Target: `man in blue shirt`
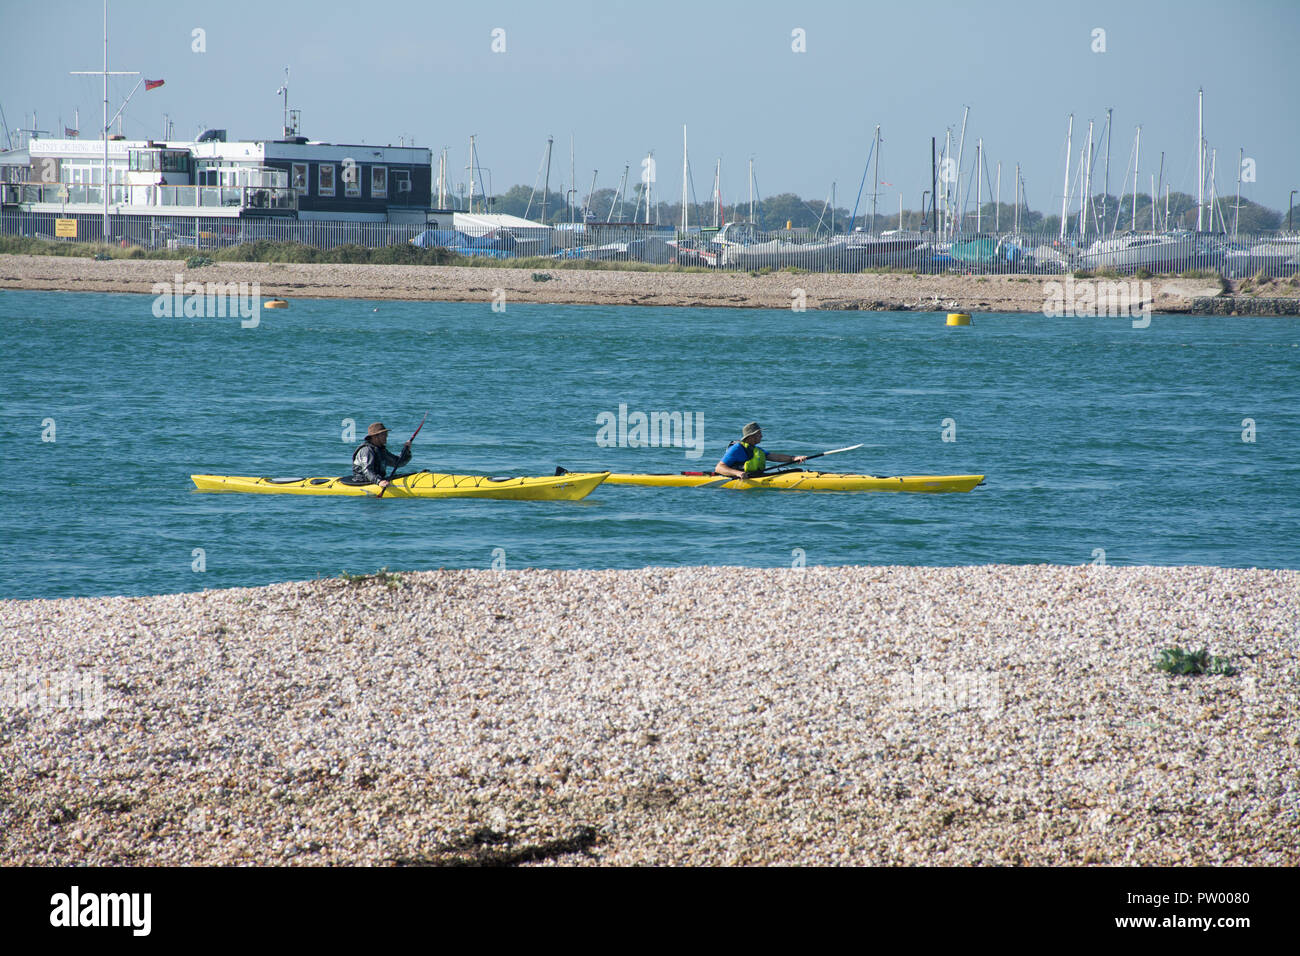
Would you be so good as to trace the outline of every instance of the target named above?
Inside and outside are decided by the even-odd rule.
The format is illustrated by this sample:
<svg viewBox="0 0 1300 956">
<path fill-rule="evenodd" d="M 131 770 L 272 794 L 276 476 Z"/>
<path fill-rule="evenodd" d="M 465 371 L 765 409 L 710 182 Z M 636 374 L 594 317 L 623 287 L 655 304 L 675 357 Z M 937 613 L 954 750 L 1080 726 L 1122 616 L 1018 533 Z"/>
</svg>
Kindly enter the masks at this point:
<svg viewBox="0 0 1300 956">
<path fill-rule="evenodd" d="M 744 425 L 741 439 L 737 442 L 732 442 L 714 470 L 714 474 L 742 478 L 761 474 L 767 466 L 768 460 L 785 463 L 803 463 L 807 456 L 790 456 L 778 453 L 767 453 L 757 444 L 763 438 L 761 428 L 755 421 Z"/>
</svg>

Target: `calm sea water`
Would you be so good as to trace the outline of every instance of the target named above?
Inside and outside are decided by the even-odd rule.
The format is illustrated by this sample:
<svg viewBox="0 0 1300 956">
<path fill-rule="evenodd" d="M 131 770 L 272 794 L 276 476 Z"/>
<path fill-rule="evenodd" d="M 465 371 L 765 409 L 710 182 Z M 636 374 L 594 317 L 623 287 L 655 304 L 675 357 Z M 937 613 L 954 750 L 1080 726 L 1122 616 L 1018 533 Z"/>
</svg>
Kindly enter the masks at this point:
<svg viewBox="0 0 1300 956">
<path fill-rule="evenodd" d="M 912 564 L 1049 563 L 1179 564 L 1300 568 L 1300 323 L 1283 319 L 1154 317 L 1148 329 L 1134 329 L 1128 320 L 980 314 L 971 328 L 946 328 L 940 315 L 510 305 L 504 314 L 478 304 L 300 300 L 245 330 L 236 319 L 155 319 L 148 296 L 0 291 L 4 444 L 0 524 L 0 598 L 161 593 L 393 569 L 486 568 L 497 555 L 508 567 L 599 568 L 668 565 Z M 430 409 L 412 466 L 469 473 L 550 475 L 556 467 L 653 471 L 709 469 L 745 421 L 761 421 L 767 449 L 798 454 L 864 441 L 865 448 L 820 462 L 829 469 L 883 474 L 985 473 L 985 486 L 957 495 L 794 494 L 602 487 L 584 502 L 418 501 L 196 493 L 189 474 L 329 475 L 351 470 L 343 422 L 386 421 L 399 445 Z M 702 415 L 705 451 L 694 460 L 680 448 L 599 448 L 597 416 L 627 409 Z"/>
</svg>

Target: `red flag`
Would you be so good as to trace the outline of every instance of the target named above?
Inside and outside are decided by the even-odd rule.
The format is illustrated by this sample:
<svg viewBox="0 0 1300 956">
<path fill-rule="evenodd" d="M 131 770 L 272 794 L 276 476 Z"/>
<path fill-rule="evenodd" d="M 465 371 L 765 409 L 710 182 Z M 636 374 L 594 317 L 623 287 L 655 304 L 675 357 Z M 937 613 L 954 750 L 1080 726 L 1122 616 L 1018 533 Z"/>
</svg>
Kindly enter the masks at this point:
<svg viewBox="0 0 1300 956">
<path fill-rule="evenodd" d="M 79 136 L 79 131 L 74 129 L 65 127 L 65 137 L 70 138 L 75 138 Z"/>
<path fill-rule="evenodd" d="M 155 80 L 151 80 L 145 79 L 145 90 L 148 91 L 163 86 L 165 81 L 163 79 Z"/>
</svg>

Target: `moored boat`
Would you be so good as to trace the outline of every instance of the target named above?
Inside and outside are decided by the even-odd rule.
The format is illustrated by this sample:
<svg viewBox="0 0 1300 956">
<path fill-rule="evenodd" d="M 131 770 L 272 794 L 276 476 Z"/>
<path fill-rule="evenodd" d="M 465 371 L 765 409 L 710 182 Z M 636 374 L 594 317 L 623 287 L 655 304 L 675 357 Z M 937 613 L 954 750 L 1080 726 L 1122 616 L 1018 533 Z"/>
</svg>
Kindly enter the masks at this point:
<svg viewBox="0 0 1300 956">
<path fill-rule="evenodd" d="M 563 475 L 513 478 L 445 474 L 423 471 L 395 477 L 383 493 L 383 498 L 483 498 L 517 500 L 578 500 L 585 497 L 608 477 L 608 472 L 586 473 L 567 473 Z M 381 488 L 375 484 L 358 484 L 347 478 L 326 477 L 304 478 L 278 478 L 243 476 L 191 475 L 198 491 L 313 495 L 380 496 Z"/>
</svg>

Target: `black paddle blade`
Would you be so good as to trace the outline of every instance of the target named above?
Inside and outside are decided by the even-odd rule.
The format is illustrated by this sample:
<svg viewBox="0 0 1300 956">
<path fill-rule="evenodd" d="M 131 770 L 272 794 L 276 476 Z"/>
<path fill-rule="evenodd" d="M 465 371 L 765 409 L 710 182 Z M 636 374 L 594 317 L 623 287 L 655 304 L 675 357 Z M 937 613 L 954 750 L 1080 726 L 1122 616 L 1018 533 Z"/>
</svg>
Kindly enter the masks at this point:
<svg viewBox="0 0 1300 956">
<path fill-rule="evenodd" d="M 569 471 L 563 467 L 557 466 L 555 471 L 555 475 L 558 476 L 564 475 L 569 473 Z"/>
</svg>

